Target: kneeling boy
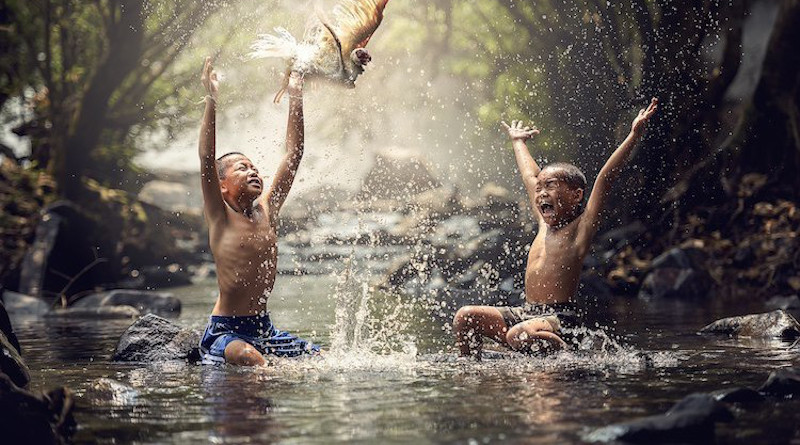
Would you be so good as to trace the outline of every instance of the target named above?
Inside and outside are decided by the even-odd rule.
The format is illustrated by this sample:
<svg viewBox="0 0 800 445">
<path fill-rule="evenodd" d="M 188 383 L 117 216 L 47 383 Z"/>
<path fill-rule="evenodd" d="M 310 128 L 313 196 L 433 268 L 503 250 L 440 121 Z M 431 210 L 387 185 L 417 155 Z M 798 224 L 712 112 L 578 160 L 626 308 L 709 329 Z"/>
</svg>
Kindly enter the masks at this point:
<svg viewBox="0 0 800 445">
<path fill-rule="evenodd" d="M 528 151 L 526 141 L 540 132 L 534 127 L 523 126 L 522 122 L 513 121 L 510 126 L 503 122 L 512 142 L 516 159 L 530 202 L 538 221 L 538 232 L 529 251 L 525 276 L 525 304 L 518 307 L 464 306 L 457 313 L 452 324 L 461 356 L 480 356 L 482 337 L 488 337 L 516 351 L 529 351 L 535 342 L 542 340 L 557 348 L 567 347 L 560 335 L 561 327 L 574 328 L 580 323 L 571 300 L 577 289 L 583 261 L 598 227 L 601 214 L 612 184 L 619 174 L 633 148 L 643 132 L 646 122 L 657 110 L 657 99 L 653 98 L 649 106 L 641 110 L 633 122 L 631 132 L 609 159 L 600 172 L 584 210 L 583 203 L 586 180 L 582 172 L 573 165 L 565 163 L 550 164 L 541 170 Z"/>
<path fill-rule="evenodd" d="M 304 129 L 302 95 L 302 78 L 294 72 L 291 76 L 289 86 L 290 103 L 286 143 L 287 151 L 268 191 L 263 195 L 264 181 L 251 161 L 242 153 L 230 153 L 215 159 L 215 125 L 216 103 L 219 82 L 208 57 L 203 70 L 202 82 L 208 94 L 200 134 L 199 151 L 200 155 L 205 218 L 209 226 L 210 247 L 215 260 L 220 293 L 200 344 L 204 363 L 230 363 L 242 365 L 265 365 L 263 354 L 290 356 L 319 352 L 319 347 L 273 327 L 267 309 L 267 300 L 274 286 L 277 270 L 277 217 L 294 180 L 304 150 Z"/>
</svg>

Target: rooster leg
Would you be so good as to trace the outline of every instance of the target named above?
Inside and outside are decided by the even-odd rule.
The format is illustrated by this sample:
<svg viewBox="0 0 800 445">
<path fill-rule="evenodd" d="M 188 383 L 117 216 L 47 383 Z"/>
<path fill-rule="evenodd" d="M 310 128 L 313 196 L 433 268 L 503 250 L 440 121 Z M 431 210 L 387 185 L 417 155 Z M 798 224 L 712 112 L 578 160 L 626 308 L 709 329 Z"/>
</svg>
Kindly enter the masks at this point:
<svg viewBox="0 0 800 445">
<path fill-rule="evenodd" d="M 290 73 L 288 71 L 287 73 L 282 84 L 282 87 L 276 94 L 273 101 L 276 104 L 280 103 L 281 100 L 286 91 L 287 91 L 289 82 L 289 77 Z"/>
</svg>

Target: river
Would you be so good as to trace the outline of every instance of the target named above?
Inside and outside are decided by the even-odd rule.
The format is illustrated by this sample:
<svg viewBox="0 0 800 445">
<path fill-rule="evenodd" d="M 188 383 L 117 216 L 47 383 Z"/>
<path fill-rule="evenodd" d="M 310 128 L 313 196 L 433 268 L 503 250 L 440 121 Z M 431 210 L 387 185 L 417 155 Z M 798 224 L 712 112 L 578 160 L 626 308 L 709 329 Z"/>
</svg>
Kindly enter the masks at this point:
<svg viewBox="0 0 800 445">
<path fill-rule="evenodd" d="M 32 374 L 33 390 L 65 385 L 77 392 L 77 443 L 270 443 L 299 444 L 328 443 L 582 443 L 593 429 L 617 422 L 666 411 L 677 400 L 691 393 L 741 386 L 757 387 L 778 367 L 800 365 L 800 353 L 787 351 L 788 343 L 777 340 L 749 341 L 697 336 L 697 329 L 720 317 L 764 310 L 760 308 L 673 302 L 655 303 L 620 297 L 608 303 L 611 325 L 624 349 L 616 352 L 560 353 L 552 356 L 487 359 L 480 363 L 456 361 L 449 329 L 412 302 L 376 293 L 362 283 L 342 283 L 341 275 L 280 276 L 269 307 L 276 326 L 313 340 L 328 350 L 323 358 L 280 361 L 261 369 L 193 365 L 180 362 L 136 365 L 109 361 L 117 340 L 131 320 L 114 321 L 17 319 L 16 329 Z M 736 422 L 717 426 L 720 443 L 784 443 L 798 439 L 799 400 L 767 402 L 767 407 L 739 413 Z M 202 329 L 214 302 L 215 284 L 212 280 L 172 291 L 184 302 L 178 324 Z M 97 378 L 109 378 L 133 388 L 99 395 L 91 389 Z M 644 352 L 653 360 L 641 360 Z"/>
</svg>

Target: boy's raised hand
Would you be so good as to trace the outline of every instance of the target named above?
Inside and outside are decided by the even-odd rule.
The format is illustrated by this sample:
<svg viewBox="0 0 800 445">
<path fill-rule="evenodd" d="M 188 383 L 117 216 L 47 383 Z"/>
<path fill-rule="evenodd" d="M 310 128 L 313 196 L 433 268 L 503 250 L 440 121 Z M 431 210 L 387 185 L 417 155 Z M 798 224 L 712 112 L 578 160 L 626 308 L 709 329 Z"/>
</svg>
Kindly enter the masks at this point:
<svg viewBox="0 0 800 445">
<path fill-rule="evenodd" d="M 512 141 L 517 140 L 526 141 L 535 135 L 537 135 L 541 132 L 534 126 L 523 126 L 523 121 L 513 120 L 511 125 L 509 126 L 506 122 L 502 121 L 501 123 L 507 131 L 509 136 Z"/>
<path fill-rule="evenodd" d="M 657 109 L 658 103 L 658 99 L 654 97 L 649 105 L 646 109 L 641 109 L 632 124 L 632 132 L 638 135 L 641 135 L 649 118 L 654 114 Z"/>
<path fill-rule="evenodd" d="M 206 57 L 201 77 L 201 81 L 208 95 L 212 96 L 212 99 L 216 101 L 217 99 L 219 84 L 217 73 L 214 71 L 211 57 Z"/>
<path fill-rule="evenodd" d="M 304 82 L 304 77 L 300 72 L 292 71 L 289 76 L 287 91 L 291 97 L 297 98 L 301 96 Z"/>
</svg>

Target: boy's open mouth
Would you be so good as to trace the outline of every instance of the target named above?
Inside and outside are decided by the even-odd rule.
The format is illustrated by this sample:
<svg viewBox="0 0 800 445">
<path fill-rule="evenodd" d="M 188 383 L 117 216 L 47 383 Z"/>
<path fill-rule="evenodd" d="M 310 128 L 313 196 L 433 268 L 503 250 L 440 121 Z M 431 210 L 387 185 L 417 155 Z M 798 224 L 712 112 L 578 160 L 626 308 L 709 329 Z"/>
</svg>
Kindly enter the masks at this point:
<svg viewBox="0 0 800 445">
<path fill-rule="evenodd" d="M 257 178 L 253 178 L 247 181 L 248 186 L 249 185 L 256 186 L 259 188 L 261 188 L 262 187 L 261 180 Z"/>
<path fill-rule="evenodd" d="M 540 204 L 540 210 L 543 216 L 548 216 L 553 214 L 554 212 L 554 207 L 551 203 L 544 202 Z"/>
</svg>

